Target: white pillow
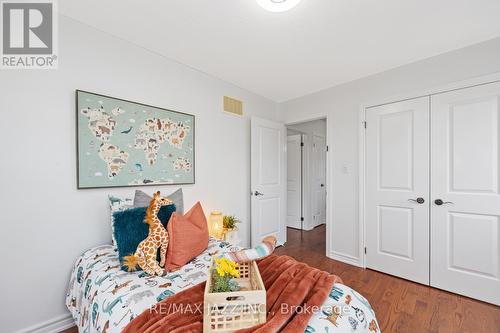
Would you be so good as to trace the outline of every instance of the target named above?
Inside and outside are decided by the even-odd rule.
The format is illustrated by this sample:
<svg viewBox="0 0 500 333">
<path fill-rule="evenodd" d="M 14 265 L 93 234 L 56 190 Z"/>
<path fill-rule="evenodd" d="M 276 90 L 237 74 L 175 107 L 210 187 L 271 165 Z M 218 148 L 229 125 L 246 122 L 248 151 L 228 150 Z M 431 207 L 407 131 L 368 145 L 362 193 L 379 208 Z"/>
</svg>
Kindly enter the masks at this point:
<svg viewBox="0 0 500 333">
<path fill-rule="evenodd" d="M 109 204 L 110 210 L 110 220 L 112 235 L 112 244 L 116 249 L 116 242 L 114 234 L 114 218 L 113 216 L 114 212 L 121 211 L 128 209 L 133 208 L 133 199 L 129 198 L 112 195 L 108 195 Z"/>
</svg>

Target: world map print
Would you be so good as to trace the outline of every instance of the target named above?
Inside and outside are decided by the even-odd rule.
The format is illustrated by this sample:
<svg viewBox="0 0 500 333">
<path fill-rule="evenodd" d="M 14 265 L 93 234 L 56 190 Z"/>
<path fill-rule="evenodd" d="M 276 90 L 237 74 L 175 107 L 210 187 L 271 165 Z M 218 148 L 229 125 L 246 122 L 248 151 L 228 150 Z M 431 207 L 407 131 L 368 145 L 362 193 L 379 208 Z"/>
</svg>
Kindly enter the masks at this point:
<svg viewBox="0 0 500 333">
<path fill-rule="evenodd" d="M 77 91 L 78 147 L 78 188 L 86 188 L 172 184 L 194 184 L 194 116 L 182 113 L 83 91 Z"/>
</svg>

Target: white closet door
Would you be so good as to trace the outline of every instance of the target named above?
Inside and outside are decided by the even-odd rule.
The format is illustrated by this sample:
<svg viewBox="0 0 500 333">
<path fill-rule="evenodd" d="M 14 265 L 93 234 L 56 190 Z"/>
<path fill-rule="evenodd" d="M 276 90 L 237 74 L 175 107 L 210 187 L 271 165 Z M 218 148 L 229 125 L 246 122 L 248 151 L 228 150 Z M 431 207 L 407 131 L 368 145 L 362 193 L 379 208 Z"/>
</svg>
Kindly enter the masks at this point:
<svg viewBox="0 0 500 333">
<path fill-rule="evenodd" d="M 500 305 L 500 287 L 499 270 L 500 264 L 499 231 L 500 202 L 499 187 L 499 134 L 500 82 L 432 96 L 432 125 L 432 159 L 431 172 L 432 176 L 431 231 L 431 285 L 436 287 Z"/>
<path fill-rule="evenodd" d="M 429 97 L 420 98 L 367 109 L 366 114 L 367 123 L 366 138 L 366 242 L 367 249 L 366 261 L 368 267 L 377 270 L 425 284 L 429 283 L 429 126 Z"/>
</svg>

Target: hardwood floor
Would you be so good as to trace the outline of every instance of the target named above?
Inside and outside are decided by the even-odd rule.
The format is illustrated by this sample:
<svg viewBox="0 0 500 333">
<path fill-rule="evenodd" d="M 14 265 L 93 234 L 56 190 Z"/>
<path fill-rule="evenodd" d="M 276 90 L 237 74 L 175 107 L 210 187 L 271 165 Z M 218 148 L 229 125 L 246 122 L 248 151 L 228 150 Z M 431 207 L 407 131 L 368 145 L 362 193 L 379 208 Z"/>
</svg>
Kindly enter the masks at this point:
<svg viewBox="0 0 500 333">
<path fill-rule="evenodd" d="M 382 333 L 394 332 L 409 333 L 443 332 L 457 333 L 461 332 L 486 333 L 500 333 L 500 307 L 412 282 L 368 269 L 364 269 L 330 259 L 325 256 L 325 225 L 303 233 L 302 238 L 299 230 L 288 228 L 288 240 L 285 246 L 277 249 L 276 254 L 286 254 L 317 268 L 331 272 L 341 277 L 344 283 L 364 295 L 370 302 L 375 311 Z"/>
<path fill-rule="evenodd" d="M 446 333 L 500 333 L 500 307 L 485 303 L 381 273 L 368 269 L 364 269 L 330 259 L 325 256 L 325 226 L 320 226 L 311 231 L 303 232 L 302 239 L 300 231 L 288 228 L 288 241 L 285 247 L 277 248 L 276 253 L 291 256 L 310 265 L 335 274 L 341 277 L 344 283 L 364 295 L 370 302 L 375 311 L 382 333 L 389 333 L 393 332 L 402 333 L 427 333 L 431 332 Z M 76 328 L 71 328 L 63 333 L 78 333 Z"/>
</svg>

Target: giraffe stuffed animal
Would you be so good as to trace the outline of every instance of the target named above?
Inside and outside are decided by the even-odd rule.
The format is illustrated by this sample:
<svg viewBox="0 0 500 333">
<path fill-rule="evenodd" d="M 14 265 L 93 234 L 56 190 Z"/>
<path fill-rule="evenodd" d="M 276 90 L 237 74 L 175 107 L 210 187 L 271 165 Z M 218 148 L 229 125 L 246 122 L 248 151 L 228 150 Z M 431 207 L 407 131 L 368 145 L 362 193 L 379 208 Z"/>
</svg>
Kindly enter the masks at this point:
<svg viewBox="0 0 500 333">
<path fill-rule="evenodd" d="M 124 257 L 124 266 L 126 266 L 129 272 L 136 270 L 138 264 L 148 275 L 162 275 L 164 271 L 163 268 L 165 264 L 166 254 L 169 240 L 167 230 L 165 229 L 157 215 L 161 207 L 172 204 L 172 202 L 169 198 L 160 196 L 160 192 L 158 190 L 154 195 L 147 209 L 144 222 L 149 225 L 149 232 L 147 238 L 140 242 L 136 250 L 135 254 Z M 160 263 L 157 262 L 157 253 L 159 247 L 160 249 Z"/>
</svg>

